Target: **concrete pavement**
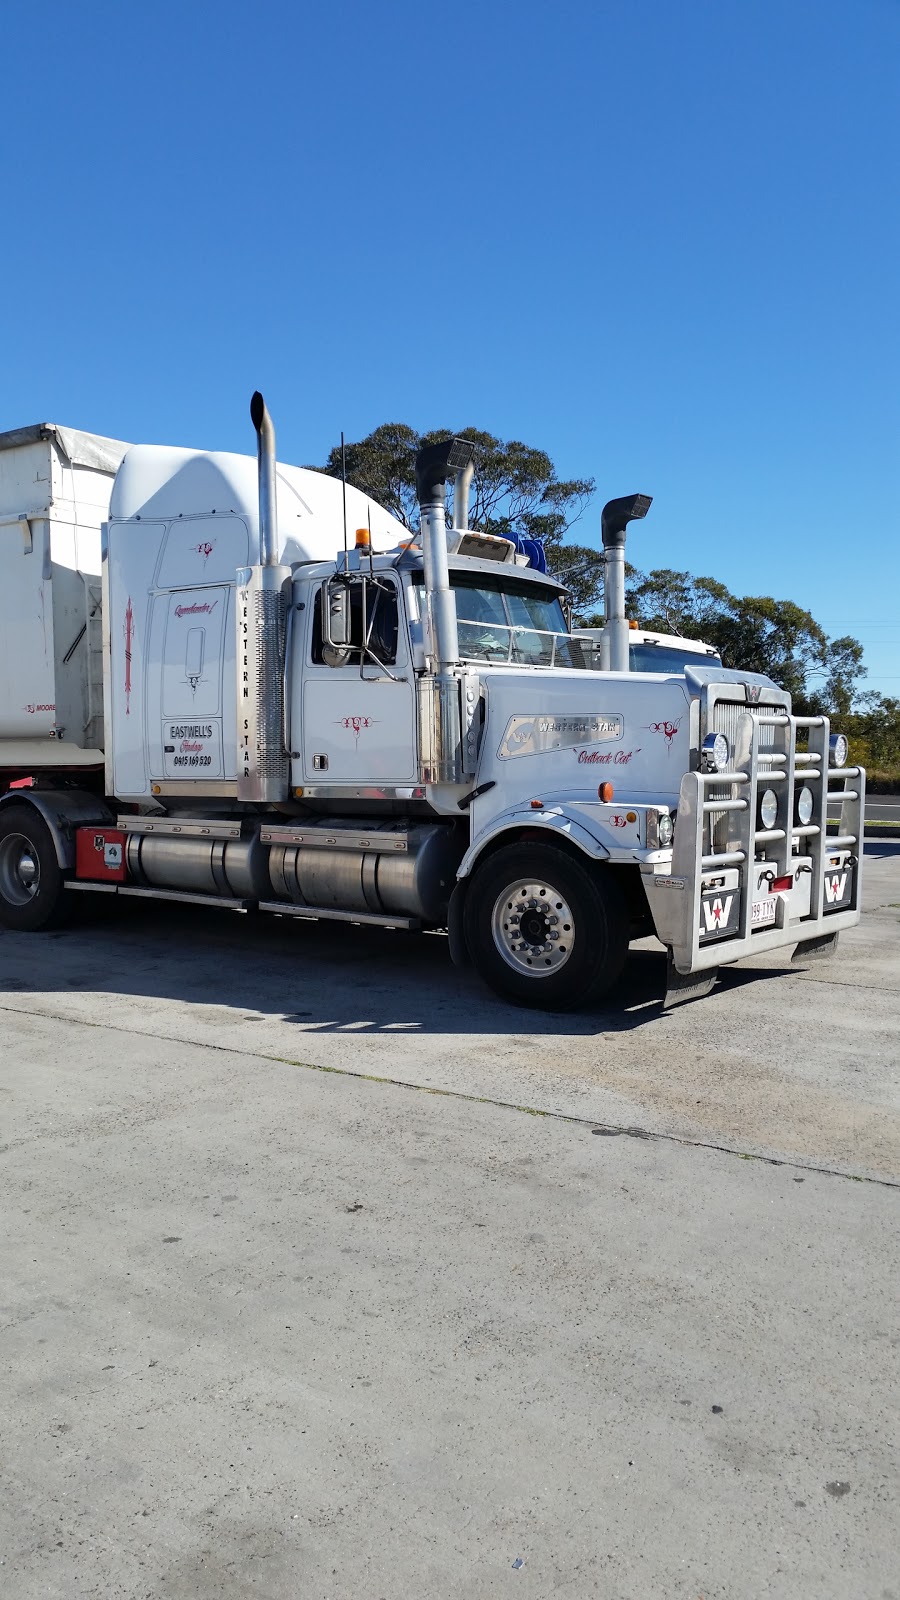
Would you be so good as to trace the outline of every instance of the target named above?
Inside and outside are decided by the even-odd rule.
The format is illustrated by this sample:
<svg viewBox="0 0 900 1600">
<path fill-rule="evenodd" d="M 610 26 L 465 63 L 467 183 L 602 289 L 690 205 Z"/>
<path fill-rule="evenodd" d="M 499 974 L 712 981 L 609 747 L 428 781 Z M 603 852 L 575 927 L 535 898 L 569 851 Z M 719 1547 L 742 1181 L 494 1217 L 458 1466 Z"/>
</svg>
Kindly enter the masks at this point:
<svg viewBox="0 0 900 1600">
<path fill-rule="evenodd" d="M 621 1004 L 589 1018 L 541 1017 L 507 1009 L 448 969 L 444 942 L 160 908 L 106 906 L 94 925 L 43 939 L 0 934 L 0 1023 L 4 1101 L 3 1473 L 0 1591 L 11 1600 L 77 1595 L 177 1600 L 528 1595 L 900 1600 L 896 1571 L 898 1184 L 900 1180 L 900 854 L 888 843 L 869 850 L 866 916 L 835 964 L 797 971 L 762 958 L 726 978 L 709 1000 L 662 1014 L 662 960 L 649 943 L 634 956 Z"/>
</svg>

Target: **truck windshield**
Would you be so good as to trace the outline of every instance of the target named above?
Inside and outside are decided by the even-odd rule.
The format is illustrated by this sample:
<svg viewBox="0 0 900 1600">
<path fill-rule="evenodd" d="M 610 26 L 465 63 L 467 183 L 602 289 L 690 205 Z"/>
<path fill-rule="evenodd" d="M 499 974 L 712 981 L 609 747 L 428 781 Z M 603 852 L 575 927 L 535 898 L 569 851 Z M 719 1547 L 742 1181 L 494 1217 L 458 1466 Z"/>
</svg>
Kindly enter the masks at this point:
<svg viewBox="0 0 900 1600">
<path fill-rule="evenodd" d="M 722 665 L 720 657 L 714 653 L 687 651 L 674 647 L 642 642 L 629 645 L 630 667 L 632 671 L 649 673 L 684 672 L 685 667 L 713 667 Z"/>
<path fill-rule="evenodd" d="M 526 582 L 516 584 L 515 579 L 451 571 L 450 579 L 456 600 L 460 652 L 463 659 L 585 669 L 589 666 L 588 655 L 580 641 L 570 636 L 558 594 Z M 424 584 L 417 584 L 421 612 L 424 606 Z"/>
</svg>

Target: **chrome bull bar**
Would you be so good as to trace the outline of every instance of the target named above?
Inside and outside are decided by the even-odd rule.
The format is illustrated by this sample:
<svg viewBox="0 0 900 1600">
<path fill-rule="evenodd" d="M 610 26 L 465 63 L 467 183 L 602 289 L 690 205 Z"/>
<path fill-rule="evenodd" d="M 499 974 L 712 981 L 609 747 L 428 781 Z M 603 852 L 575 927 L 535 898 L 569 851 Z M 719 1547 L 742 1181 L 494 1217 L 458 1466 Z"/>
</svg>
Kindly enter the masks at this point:
<svg viewBox="0 0 900 1600">
<path fill-rule="evenodd" d="M 863 768 L 829 768 L 829 720 L 825 717 L 799 717 L 777 708 L 738 717 L 733 755 L 734 771 L 686 773 L 681 780 L 671 874 L 647 871 L 644 880 L 659 938 L 670 947 L 675 972 L 684 975 L 708 970 L 764 951 L 825 937 L 859 922 L 865 785 Z M 703 937 L 701 903 L 710 873 L 735 873 L 740 903 L 734 932 L 720 938 Z M 775 879 L 809 873 L 809 903 L 792 891 L 776 893 L 774 925 L 754 928 L 752 919 L 756 885 L 761 871 Z M 845 865 L 852 878 L 849 903 L 832 911 L 826 906 L 825 881 L 829 857 L 850 852 Z M 758 816 L 759 796 L 769 788 L 778 796 L 775 826 L 761 827 Z M 805 786 L 813 795 L 812 815 L 806 824 L 796 820 L 796 792 Z M 838 836 L 827 838 L 827 804 L 838 798 L 842 803 Z M 797 730 L 807 730 L 807 749 L 797 751 Z M 761 749 L 763 729 L 767 746 Z"/>
</svg>

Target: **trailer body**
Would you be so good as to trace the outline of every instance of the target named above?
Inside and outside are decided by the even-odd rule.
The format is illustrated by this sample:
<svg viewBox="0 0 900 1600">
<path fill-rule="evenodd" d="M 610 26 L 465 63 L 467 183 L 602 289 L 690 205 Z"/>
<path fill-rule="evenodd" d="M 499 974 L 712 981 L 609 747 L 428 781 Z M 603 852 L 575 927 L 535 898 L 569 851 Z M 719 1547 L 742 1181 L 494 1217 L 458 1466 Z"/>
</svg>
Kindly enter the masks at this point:
<svg viewBox="0 0 900 1600">
<path fill-rule="evenodd" d="M 40 424 L 0 435 L 0 760 L 6 772 L 95 767 L 103 762 L 103 672 L 101 622 L 101 526 L 106 519 L 115 475 L 128 447 L 120 441 L 50 424 Z"/>
</svg>

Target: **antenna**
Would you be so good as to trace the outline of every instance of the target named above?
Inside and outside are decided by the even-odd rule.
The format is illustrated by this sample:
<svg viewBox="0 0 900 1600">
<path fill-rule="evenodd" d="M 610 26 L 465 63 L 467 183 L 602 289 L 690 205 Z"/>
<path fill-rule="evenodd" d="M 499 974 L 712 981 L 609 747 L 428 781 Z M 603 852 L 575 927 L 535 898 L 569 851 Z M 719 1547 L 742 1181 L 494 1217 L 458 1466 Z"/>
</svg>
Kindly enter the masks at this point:
<svg viewBox="0 0 900 1600">
<path fill-rule="evenodd" d="M 343 513 L 344 568 L 345 574 L 349 569 L 346 492 L 346 463 L 345 438 L 342 430 L 341 435 L 341 466 Z"/>
<path fill-rule="evenodd" d="M 371 516 L 371 508 L 367 504 L 367 517 L 369 538 L 368 543 L 368 547 L 370 570 L 370 574 L 374 581 L 374 569 L 372 543 Z"/>
</svg>

